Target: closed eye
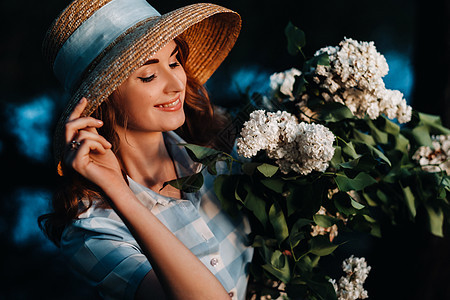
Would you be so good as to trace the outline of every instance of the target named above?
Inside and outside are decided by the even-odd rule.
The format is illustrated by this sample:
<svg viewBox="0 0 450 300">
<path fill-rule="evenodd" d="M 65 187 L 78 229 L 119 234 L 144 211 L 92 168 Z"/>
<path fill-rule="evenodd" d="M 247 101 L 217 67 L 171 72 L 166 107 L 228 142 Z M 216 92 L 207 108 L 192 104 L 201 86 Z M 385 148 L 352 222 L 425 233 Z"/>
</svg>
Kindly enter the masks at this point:
<svg viewBox="0 0 450 300">
<path fill-rule="evenodd" d="M 155 78 L 157 77 L 153 74 L 154 75 L 152 75 L 148 77 L 138 77 L 142 82 L 146 83 L 151 81 Z"/>
</svg>

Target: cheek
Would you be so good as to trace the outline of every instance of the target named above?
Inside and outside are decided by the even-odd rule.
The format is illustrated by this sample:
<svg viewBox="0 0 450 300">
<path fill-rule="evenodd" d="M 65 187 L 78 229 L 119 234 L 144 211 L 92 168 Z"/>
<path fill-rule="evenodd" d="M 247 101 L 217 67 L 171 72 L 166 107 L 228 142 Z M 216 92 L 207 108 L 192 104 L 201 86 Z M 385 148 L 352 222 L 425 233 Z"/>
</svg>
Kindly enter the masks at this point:
<svg viewBox="0 0 450 300">
<path fill-rule="evenodd" d="M 177 76 L 182 83 L 184 87 L 184 91 L 186 89 L 187 85 L 187 77 L 186 73 L 183 68 L 180 68 L 180 70 Z"/>
<path fill-rule="evenodd" d="M 118 103 L 120 108 L 126 116 L 127 115 L 129 120 L 139 119 L 141 115 L 145 113 L 152 104 L 148 97 L 148 93 L 144 93 L 146 89 L 142 89 L 139 87 L 135 87 L 133 88 L 122 89 L 119 94 L 120 95 Z"/>
</svg>

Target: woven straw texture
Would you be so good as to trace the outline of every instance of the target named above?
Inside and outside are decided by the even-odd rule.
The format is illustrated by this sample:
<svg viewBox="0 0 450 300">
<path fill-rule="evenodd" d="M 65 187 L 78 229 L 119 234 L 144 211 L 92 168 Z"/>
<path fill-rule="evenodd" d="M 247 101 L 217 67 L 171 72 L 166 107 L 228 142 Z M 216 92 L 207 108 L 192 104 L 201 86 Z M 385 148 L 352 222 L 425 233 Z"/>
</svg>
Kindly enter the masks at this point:
<svg viewBox="0 0 450 300">
<path fill-rule="evenodd" d="M 84 72 L 80 81 L 72 93 L 66 108 L 57 125 L 54 140 L 55 162 L 61 161 L 65 143 L 64 138 L 64 126 L 68 117 L 80 99 L 85 96 L 88 100 L 88 104 L 82 116 L 88 116 L 122 83 L 137 69 L 143 65 L 154 54 L 177 36 L 182 35 L 189 45 L 189 57 L 185 65 L 201 83 L 205 83 L 223 61 L 233 46 L 239 34 L 241 26 L 241 19 L 237 13 L 217 5 L 206 3 L 199 3 L 180 8 L 156 18 L 150 18 L 140 22 L 121 35 L 96 58 Z M 52 65 L 59 50 L 71 34 L 100 7 L 111 0 L 84 1 L 76 0 L 69 5 L 53 23 L 48 31 L 43 44 L 43 52 Z"/>
</svg>

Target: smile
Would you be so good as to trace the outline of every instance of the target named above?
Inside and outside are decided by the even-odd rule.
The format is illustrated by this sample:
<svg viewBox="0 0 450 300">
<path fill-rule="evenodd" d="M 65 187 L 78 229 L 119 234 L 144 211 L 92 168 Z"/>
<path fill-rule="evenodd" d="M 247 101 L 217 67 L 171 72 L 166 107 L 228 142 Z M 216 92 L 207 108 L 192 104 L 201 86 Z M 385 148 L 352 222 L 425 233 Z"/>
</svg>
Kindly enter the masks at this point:
<svg viewBox="0 0 450 300">
<path fill-rule="evenodd" d="M 176 99 L 171 102 L 160 104 L 154 106 L 156 109 L 168 112 L 172 112 L 177 111 L 181 109 L 183 105 L 181 100 L 180 97 L 177 97 Z"/>
<path fill-rule="evenodd" d="M 180 103 L 180 99 L 178 98 L 174 101 L 166 104 L 156 105 L 156 107 L 163 108 L 173 107 Z"/>
</svg>

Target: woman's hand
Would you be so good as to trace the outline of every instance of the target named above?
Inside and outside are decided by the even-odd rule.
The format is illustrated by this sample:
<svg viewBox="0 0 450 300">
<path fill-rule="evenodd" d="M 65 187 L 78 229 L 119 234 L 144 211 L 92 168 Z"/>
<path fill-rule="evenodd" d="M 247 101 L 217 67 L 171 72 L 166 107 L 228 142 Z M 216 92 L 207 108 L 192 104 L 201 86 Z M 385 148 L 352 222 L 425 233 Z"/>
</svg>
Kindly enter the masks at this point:
<svg viewBox="0 0 450 300">
<path fill-rule="evenodd" d="M 71 114 L 65 126 L 65 132 L 66 150 L 64 154 L 63 161 L 66 166 L 73 169 L 89 180 L 96 184 L 105 191 L 107 187 L 118 182 L 117 180 L 123 180 L 120 165 L 115 155 L 111 150 L 111 144 L 102 136 L 98 134 L 97 129 L 103 125 L 103 122 L 91 117 L 80 117 L 87 104 L 86 98 L 82 98 Z"/>
</svg>

